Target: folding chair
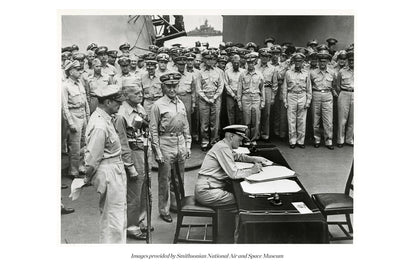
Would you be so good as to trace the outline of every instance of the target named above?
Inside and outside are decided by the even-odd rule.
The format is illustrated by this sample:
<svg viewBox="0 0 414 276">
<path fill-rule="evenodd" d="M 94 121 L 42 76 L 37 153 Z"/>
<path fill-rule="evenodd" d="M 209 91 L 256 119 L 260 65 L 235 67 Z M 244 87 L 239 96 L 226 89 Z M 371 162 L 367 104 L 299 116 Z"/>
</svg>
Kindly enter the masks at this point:
<svg viewBox="0 0 414 276">
<path fill-rule="evenodd" d="M 353 214 L 353 199 L 350 194 L 353 189 L 353 174 L 354 162 L 352 162 L 351 169 L 346 184 L 344 193 L 325 193 L 313 194 L 312 197 L 318 207 L 327 220 L 329 225 L 337 225 L 342 231 L 345 235 L 345 237 L 335 237 L 330 233 L 330 241 L 345 240 L 353 240 L 353 229 L 350 217 L 351 214 Z M 328 221 L 328 215 L 345 215 L 346 221 Z M 348 230 L 343 226 L 347 225 Z"/>
</svg>

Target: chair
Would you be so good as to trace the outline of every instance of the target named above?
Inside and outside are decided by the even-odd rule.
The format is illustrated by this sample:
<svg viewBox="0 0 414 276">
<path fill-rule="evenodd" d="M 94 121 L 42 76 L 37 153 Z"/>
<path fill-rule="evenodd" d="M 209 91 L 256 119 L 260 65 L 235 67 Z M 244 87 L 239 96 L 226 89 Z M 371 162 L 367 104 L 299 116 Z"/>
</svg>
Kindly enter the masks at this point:
<svg viewBox="0 0 414 276">
<path fill-rule="evenodd" d="M 327 220 L 329 225 L 337 225 L 342 231 L 345 235 L 345 237 L 335 237 L 330 233 L 330 241 L 347 240 L 353 240 L 353 229 L 350 217 L 351 214 L 353 214 L 353 199 L 350 194 L 351 190 L 353 191 L 353 173 L 354 163 L 353 161 L 348 178 L 346 184 L 344 193 L 325 193 L 313 194 L 312 197 L 318 207 Z M 328 215 L 345 215 L 346 221 L 328 221 Z M 348 230 L 345 229 L 344 225 L 347 225 Z"/>
<path fill-rule="evenodd" d="M 215 209 L 197 204 L 194 196 L 185 196 L 184 192 L 184 188 L 183 181 L 179 172 L 179 168 L 177 163 L 175 163 L 171 171 L 171 183 L 172 183 L 177 205 L 177 221 L 175 234 L 173 243 L 176 244 L 177 242 L 196 243 L 216 243 L 217 241 L 218 218 L 217 213 Z M 183 224 L 183 218 L 187 216 L 188 217 L 211 217 L 213 223 L 209 224 Z M 203 239 L 194 239 L 190 237 L 191 228 L 195 228 L 204 227 L 204 234 Z M 187 232 L 184 238 L 179 238 L 180 231 L 183 227 L 187 228 Z M 207 231 L 208 227 L 212 227 L 212 240 L 207 239 Z M 177 184 L 176 179 L 179 179 Z"/>
</svg>

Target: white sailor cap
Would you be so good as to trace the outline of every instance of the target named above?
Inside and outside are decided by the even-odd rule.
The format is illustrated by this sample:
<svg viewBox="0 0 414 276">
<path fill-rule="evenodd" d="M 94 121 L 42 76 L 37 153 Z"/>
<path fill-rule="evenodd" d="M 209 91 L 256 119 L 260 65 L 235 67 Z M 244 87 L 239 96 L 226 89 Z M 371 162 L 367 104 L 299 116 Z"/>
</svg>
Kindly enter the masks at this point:
<svg viewBox="0 0 414 276">
<path fill-rule="evenodd" d="M 244 125 L 230 125 L 223 128 L 224 133 L 225 132 L 228 132 L 236 134 L 241 136 L 242 137 L 247 139 L 246 132 L 248 126 Z"/>
</svg>

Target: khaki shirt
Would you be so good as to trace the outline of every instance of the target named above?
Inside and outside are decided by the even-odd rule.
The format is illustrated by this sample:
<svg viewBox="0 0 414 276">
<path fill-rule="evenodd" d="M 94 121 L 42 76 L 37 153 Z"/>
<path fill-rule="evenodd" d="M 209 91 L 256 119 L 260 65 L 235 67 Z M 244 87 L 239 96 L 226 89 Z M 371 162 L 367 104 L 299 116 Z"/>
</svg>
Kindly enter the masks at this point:
<svg viewBox="0 0 414 276">
<path fill-rule="evenodd" d="M 151 110 L 150 119 L 150 127 L 152 143 L 156 156 L 161 157 L 162 155 L 160 147 L 160 136 L 173 134 L 178 136 L 183 135 L 185 140 L 185 145 L 187 149 L 191 149 L 191 134 L 190 134 L 188 121 L 186 113 L 186 109 L 182 101 L 177 97 L 173 100 L 165 95 L 154 103 Z"/>
<path fill-rule="evenodd" d="M 312 95 L 312 90 L 309 71 L 302 69 L 298 71 L 294 69 L 291 69 L 286 72 L 283 84 L 282 86 L 283 100 L 286 105 L 287 101 L 287 97 L 288 93 L 295 93 L 297 94 L 306 93 L 306 101 L 305 105 L 309 105 L 311 101 Z"/>
<path fill-rule="evenodd" d="M 338 81 L 338 92 L 342 90 L 346 90 L 345 91 L 354 89 L 354 70 L 348 67 L 345 67 L 339 71 L 337 79 Z"/>
<path fill-rule="evenodd" d="M 193 107 L 195 107 L 196 94 L 199 88 L 198 82 L 196 77 L 195 74 L 194 74 L 184 71 L 178 85 L 177 90 L 177 94 L 178 96 L 182 96 L 191 95 L 192 108 Z"/>
<path fill-rule="evenodd" d="M 201 167 L 199 171 L 199 175 L 210 176 L 218 180 L 233 179 L 239 179 L 247 177 L 251 174 L 251 170 L 241 170 L 237 168 L 235 161 L 248 162 L 249 157 L 247 155 L 236 153 L 223 141 L 225 140 L 221 140 L 216 143 L 206 155 Z"/>
<path fill-rule="evenodd" d="M 132 107 L 128 102 L 124 101 L 120 107 L 118 111 L 117 115 L 114 121 L 114 125 L 119 137 L 122 149 L 122 160 L 126 167 L 133 165 L 132 152 L 134 150 L 143 149 L 144 143 L 144 139 L 142 130 L 134 128 L 135 121 L 148 120 L 147 115 L 144 109 L 139 103 L 136 108 Z M 131 149 L 131 144 L 133 146 Z"/>
<path fill-rule="evenodd" d="M 62 104 L 63 114 L 69 125 L 70 126 L 74 124 L 70 110 L 73 109 L 84 109 L 86 114 L 87 120 L 90 115 L 89 106 L 87 101 L 85 89 L 82 84 L 79 80 L 75 82 L 75 81 L 68 77 L 62 84 Z"/>
<path fill-rule="evenodd" d="M 264 64 L 266 65 L 256 65 L 255 68 L 256 71 L 261 72 L 264 78 L 264 86 L 272 89 L 273 90 L 274 90 L 273 81 L 274 80 L 275 68 L 274 66 L 269 64 Z M 277 91 L 277 87 L 276 85 L 276 89 Z M 277 80 L 277 77 L 276 78 Z"/>
<path fill-rule="evenodd" d="M 204 68 L 200 70 L 200 91 L 199 93 L 200 97 L 207 101 L 210 99 L 216 100 L 221 94 L 223 92 L 224 86 L 224 81 L 222 73 L 219 70 L 221 69 L 213 68 L 208 69 Z"/>
<path fill-rule="evenodd" d="M 239 68 L 238 71 L 234 71 L 233 67 L 231 66 L 229 69 L 225 70 L 225 85 L 228 95 L 229 95 L 234 98 L 237 96 L 237 91 L 239 78 L 241 74 L 241 73 L 245 71 L 245 69 Z"/>
<path fill-rule="evenodd" d="M 86 137 L 85 162 L 86 168 L 86 174 L 89 179 L 92 177 L 102 160 L 111 158 L 121 156 L 121 143 L 112 122 L 112 117 L 98 106 L 92 115 L 87 126 L 85 135 Z"/>
<path fill-rule="evenodd" d="M 265 100 L 263 91 L 264 89 L 264 79 L 263 75 L 255 70 L 251 72 L 247 70 L 240 74 L 238 85 L 237 96 L 238 102 L 241 102 L 242 96 L 242 95 L 247 94 L 259 94 L 261 97 L 261 101 Z"/>
<path fill-rule="evenodd" d="M 114 77 L 118 72 L 115 67 L 108 63 L 104 66 L 102 64 L 102 66 L 101 70 L 102 74 L 106 74 L 112 77 Z"/>
<path fill-rule="evenodd" d="M 320 68 L 313 70 L 310 71 L 311 82 L 312 84 L 312 90 L 321 91 L 332 92 L 335 87 L 336 83 L 336 79 L 334 71 L 328 68 L 326 68 L 323 72 Z"/>
<path fill-rule="evenodd" d="M 89 90 L 88 88 L 89 94 L 89 96 L 96 96 L 96 91 L 104 89 L 107 86 L 113 84 L 114 81 L 113 78 L 106 74 L 101 74 L 99 75 L 95 74 L 91 76 L 90 76 L 88 80 L 88 84 Z"/>
<path fill-rule="evenodd" d="M 163 96 L 163 94 L 159 77 L 155 76 L 150 77 L 147 71 L 141 77 L 141 81 L 140 85 L 142 88 L 144 99 L 147 99 L 156 100 Z"/>
<path fill-rule="evenodd" d="M 117 85 L 122 88 L 125 84 L 126 81 L 130 81 L 129 82 L 134 84 L 140 88 L 143 88 L 138 84 L 140 84 L 140 80 L 137 76 L 130 72 L 126 73 L 128 74 L 122 74 L 122 73 L 115 76 L 114 80 L 114 84 L 118 84 Z"/>
</svg>

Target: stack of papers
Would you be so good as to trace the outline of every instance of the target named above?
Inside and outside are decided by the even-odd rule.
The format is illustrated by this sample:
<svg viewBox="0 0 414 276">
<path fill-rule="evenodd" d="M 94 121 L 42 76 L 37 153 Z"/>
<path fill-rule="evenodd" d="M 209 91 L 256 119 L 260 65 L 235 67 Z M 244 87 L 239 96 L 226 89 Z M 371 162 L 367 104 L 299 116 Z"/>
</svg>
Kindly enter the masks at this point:
<svg viewBox="0 0 414 276">
<path fill-rule="evenodd" d="M 284 193 L 292 193 L 299 192 L 301 189 L 298 184 L 294 181 L 286 179 L 276 180 L 264 182 L 256 183 L 250 183 L 246 181 L 241 182 L 242 189 L 245 193 L 252 194 L 261 194 Z"/>
<path fill-rule="evenodd" d="M 282 179 L 296 176 L 295 172 L 283 166 L 268 166 L 261 168 L 264 170 L 258 173 L 249 176 L 245 179 L 251 182 L 260 182 L 279 179 Z"/>
</svg>

